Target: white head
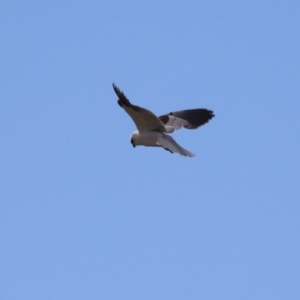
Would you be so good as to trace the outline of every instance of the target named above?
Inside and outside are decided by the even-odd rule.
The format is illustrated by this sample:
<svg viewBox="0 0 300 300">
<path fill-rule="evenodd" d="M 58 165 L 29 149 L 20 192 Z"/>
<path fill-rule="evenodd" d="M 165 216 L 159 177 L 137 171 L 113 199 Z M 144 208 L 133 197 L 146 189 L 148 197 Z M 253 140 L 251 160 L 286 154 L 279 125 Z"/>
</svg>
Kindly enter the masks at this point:
<svg viewBox="0 0 300 300">
<path fill-rule="evenodd" d="M 134 147 L 138 144 L 137 141 L 138 143 L 138 138 L 139 134 L 138 131 L 134 131 L 131 136 L 131 140 L 130 141 L 133 147 Z"/>
</svg>

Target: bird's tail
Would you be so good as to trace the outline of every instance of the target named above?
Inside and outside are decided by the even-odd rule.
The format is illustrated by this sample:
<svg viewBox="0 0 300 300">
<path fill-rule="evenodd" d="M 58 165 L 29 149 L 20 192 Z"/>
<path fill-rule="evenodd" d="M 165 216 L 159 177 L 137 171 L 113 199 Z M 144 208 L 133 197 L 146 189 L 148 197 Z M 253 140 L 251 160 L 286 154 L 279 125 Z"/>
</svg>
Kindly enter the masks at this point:
<svg viewBox="0 0 300 300">
<path fill-rule="evenodd" d="M 196 155 L 194 154 L 180 146 L 172 137 L 166 134 L 164 134 L 160 136 L 157 141 L 157 144 L 170 151 L 173 152 L 177 153 L 184 156 L 193 157 Z"/>
</svg>

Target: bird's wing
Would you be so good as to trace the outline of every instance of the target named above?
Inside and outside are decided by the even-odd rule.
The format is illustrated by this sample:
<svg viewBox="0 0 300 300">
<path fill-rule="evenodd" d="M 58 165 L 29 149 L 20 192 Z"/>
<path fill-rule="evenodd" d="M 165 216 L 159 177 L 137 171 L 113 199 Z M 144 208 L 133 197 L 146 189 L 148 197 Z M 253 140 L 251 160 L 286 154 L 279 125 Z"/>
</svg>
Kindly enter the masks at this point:
<svg viewBox="0 0 300 300">
<path fill-rule="evenodd" d="M 171 113 L 160 116 L 159 117 L 160 120 L 165 124 L 166 130 L 169 133 L 174 131 L 183 127 L 189 129 L 195 129 L 207 123 L 211 119 L 215 116 L 214 115 L 213 111 L 205 109 L 192 109 L 188 110 L 184 110 L 172 112 Z"/>
<path fill-rule="evenodd" d="M 151 131 L 155 130 L 163 132 L 166 132 L 165 127 L 162 121 L 155 115 L 150 111 L 141 107 L 131 104 L 122 91 L 114 84 L 113 83 L 113 88 L 119 99 L 118 98 L 118 103 L 129 115 L 133 120 L 137 128 L 140 132 L 145 131 Z"/>
<path fill-rule="evenodd" d="M 167 150 L 177 153 L 184 156 L 193 157 L 196 155 L 192 153 L 182 147 L 178 144 L 176 142 L 172 137 L 166 134 L 163 134 L 158 138 L 157 143 L 157 144 L 161 146 Z"/>
</svg>

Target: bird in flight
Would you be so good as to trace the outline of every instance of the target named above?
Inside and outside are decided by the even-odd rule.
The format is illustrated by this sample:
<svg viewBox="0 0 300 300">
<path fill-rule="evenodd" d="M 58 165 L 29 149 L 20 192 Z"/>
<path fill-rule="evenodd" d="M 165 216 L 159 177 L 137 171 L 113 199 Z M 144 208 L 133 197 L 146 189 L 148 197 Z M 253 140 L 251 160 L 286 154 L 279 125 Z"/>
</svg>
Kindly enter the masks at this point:
<svg viewBox="0 0 300 300">
<path fill-rule="evenodd" d="M 195 129 L 205 124 L 214 117 L 213 111 L 205 109 L 191 109 L 172 112 L 158 117 L 150 111 L 144 108 L 131 104 L 123 92 L 113 83 L 113 88 L 118 98 L 118 104 L 127 112 L 134 122 L 137 128 L 138 129 L 131 134 L 131 143 L 133 147 L 141 145 L 155 147 L 161 147 L 172 153 L 177 153 L 181 155 L 191 157 L 196 155 L 180 146 L 169 134 L 170 133 L 183 127 L 189 129 Z"/>
</svg>

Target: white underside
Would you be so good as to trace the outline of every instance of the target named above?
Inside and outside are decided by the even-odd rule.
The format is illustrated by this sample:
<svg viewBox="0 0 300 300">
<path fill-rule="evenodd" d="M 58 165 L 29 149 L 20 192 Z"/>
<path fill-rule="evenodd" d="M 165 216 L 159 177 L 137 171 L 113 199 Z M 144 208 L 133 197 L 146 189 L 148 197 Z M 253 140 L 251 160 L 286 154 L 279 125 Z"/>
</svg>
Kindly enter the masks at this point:
<svg viewBox="0 0 300 300">
<path fill-rule="evenodd" d="M 167 134 L 162 133 L 157 131 L 151 131 L 149 132 L 137 132 L 137 135 L 135 139 L 135 143 L 136 145 L 140 145 L 156 147 L 162 147 L 175 153 L 177 153 L 181 155 L 191 157 L 195 156 L 196 155 L 192 153 L 180 146 L 172 137 Z"/>
</svg>

